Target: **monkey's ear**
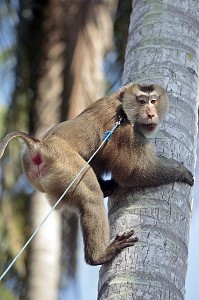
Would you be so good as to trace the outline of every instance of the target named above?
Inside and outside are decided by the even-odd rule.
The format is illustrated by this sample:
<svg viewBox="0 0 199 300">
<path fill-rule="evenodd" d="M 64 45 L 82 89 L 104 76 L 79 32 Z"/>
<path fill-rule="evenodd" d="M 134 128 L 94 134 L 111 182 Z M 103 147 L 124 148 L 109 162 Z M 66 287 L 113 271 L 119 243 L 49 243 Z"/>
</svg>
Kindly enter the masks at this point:
<svg viewBox="0 0 199 300">
<path fill-rule="evenodd" d="M 127 90 L 127 86 L 123 86 L 119 91 L 119 96 L 120 100 L 122 100 L 125 92 Z"/>
</svg>

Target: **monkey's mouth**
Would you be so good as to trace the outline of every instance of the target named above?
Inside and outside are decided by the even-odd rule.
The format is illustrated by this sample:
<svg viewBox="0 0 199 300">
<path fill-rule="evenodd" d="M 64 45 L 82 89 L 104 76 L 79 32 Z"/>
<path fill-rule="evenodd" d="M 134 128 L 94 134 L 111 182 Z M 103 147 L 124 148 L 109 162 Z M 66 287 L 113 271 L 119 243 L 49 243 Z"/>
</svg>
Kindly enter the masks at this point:
<svg viewBox="0 0 199 300">
<path fill-rule="evenodd" d="M 158 124 L 152 123 L 150 124 L 141 124 L 141 127 L 146 131 L 154 131 L 156 129 L 157 125 Z"/>
</svg>

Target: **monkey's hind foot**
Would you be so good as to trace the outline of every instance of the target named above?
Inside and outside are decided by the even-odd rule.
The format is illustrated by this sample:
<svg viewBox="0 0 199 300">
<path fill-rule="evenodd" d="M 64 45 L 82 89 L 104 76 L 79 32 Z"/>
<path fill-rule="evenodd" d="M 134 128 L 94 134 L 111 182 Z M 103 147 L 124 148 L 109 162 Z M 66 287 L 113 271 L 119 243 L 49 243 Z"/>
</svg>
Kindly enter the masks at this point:
<svg viewBox="0 0 199 300">
<path fill-rule="evenodd" d="M 138 241 L 138 237 L 132 237 L 133 233 L 134 235 L 134 230 L 132 230 L 128 232 L 125 232 L 121 235 L 117 234 L 114 240 L 109 246 L 110 247 L 114 247 L 116 253 L 118 253 L 122 251 L 125 248 L 132 246 L 134 246 L 137 241 Z"/>
<path fill-rule="evenodd" d="M 88 255 L 85 256 L 86 258 L 87 263 L 91 265 L 97 265 L 106 263 L 113 259 L 113 258 L 125 248 L 132 246 L 134 246 L 138 239 L 137 237 L 132 237 L 133 233 L 134 235 L 134 230 L 131 230 L 131 231 L 123 233 L 124 234 L 120 235 L 117 234 L 115 238 L 110 244 L 105 251 L 105 253 L 99 257 L 94 259 L 92 257 L 88 257 Z"/>
</svg>

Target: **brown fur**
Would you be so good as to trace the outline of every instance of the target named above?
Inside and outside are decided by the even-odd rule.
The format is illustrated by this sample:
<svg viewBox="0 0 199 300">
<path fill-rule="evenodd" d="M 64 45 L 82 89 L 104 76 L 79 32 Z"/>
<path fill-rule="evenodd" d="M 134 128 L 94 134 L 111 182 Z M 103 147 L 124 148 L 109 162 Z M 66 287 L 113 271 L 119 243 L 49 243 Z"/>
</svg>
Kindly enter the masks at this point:
<svg viewBox="0 0 199 300">
<path fill-rule="evenodd" d="M 115 131 L 110 139 L 91 162 L 84 172 L 69 191 L 60 204 L 74 207 L 79 210 L 85 245 L 85 257 L 87 262 L 93 265 L 106 263 L 124 248 L 134 245 L 137 240 L 132 231 L 116 237 L 114 241 L 108 246 L 109 240 L 109 226 L 103 202 L 103 192 L 112 193 L 112 183 L 103 184 L 100 178 L 105 172 L 110 172 L 114 181 L 113 188 L 118 185 L 122 187 L 149 187 L 179 181 L 193 185 L 193 178 L 191 173 L 181 164 L 175 161 L 156 156 L 152 147 L 147 138 L 157 127 L 164 118 L 168 108 L 168 99 L 165 91 L 158 85 L 143 86 L 136 84 L 131 84 L 120 91 L 99 100 L 89 107 L 75 119 L 58 124 L 47 132 L 41 140 L 33 139 L 24 133 L 14 132 L 7 135 L 0 145 L 0 157 L 2 156 L 10 139 L 14 137 L 21 137 L 27 145 L 22 154 L 22 162 L 23 170 L 28 180 L 38 189 L 47 194 L 52 204 L 56 202 L 90 157 L 101 143 L 104 133 L 108 130 L 112 129 L 118 119 L 123 116 L 121 124 Z"/>
</svg>

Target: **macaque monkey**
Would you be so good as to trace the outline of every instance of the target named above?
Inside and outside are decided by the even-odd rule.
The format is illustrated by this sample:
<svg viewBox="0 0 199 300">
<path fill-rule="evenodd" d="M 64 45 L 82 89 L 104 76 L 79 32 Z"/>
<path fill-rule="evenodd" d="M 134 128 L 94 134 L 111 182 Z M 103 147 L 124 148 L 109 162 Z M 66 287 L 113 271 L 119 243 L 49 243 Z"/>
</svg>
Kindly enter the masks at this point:
<svg viewBox="0 0 199 300">
<path fill-rule="evenodd" d="M 167 184 L 177 181 L 193 185 L 193 176 L 182 163 L 156 155 L 151 144 L 147 138 L 157 130 L 159 124 L 163 121 L 168 109 L 168 98 L 164 89 L 155 84 L 149 85 L 129 84 L 118 92 L 102 98 L 91 105 L 73 120 L 60 123 L 51 129 L 40 139 L 33 138 L 22 132 L 17 131 L 9 133 L 2 141 L 0 145 L 0 156 L 1 158 L 9 141 L 16 136 L 24 141 L 26 146 L 23 150 L 21 160 L 24 174 L 34 187 L 47 194 L 53 206 L 59 198 L 101 143 L 105 132 L 112 129 L 118 119 L 121 119 L 121 123 L 111 136 L 110 140 L 106 142 L 65 196 L 60 203 L 58 207 L 72 207 L 79 212 L 85 247 L 85 261 L 91 265 L 104 264 L 110 260 L 123 249 L 134 245 L 139 238 L 133 236 L 133 230 L 119 235 L 109 244 L 109 226 L 103 201 L 103 191 L 109 195 L 116 186 L 142 188 Z M 101 178 L 105 173 L 111 173 L 113 181 L 104 182 Z"/>
</svg>

